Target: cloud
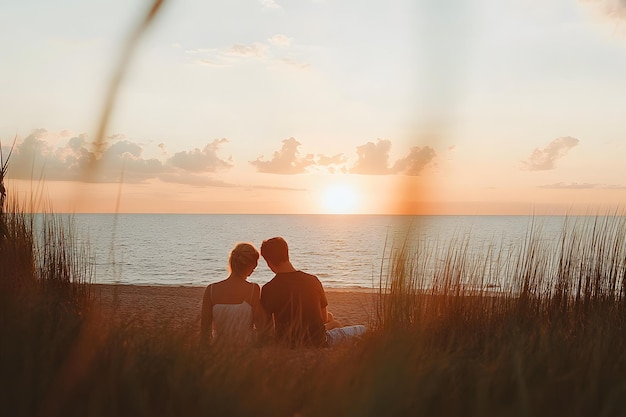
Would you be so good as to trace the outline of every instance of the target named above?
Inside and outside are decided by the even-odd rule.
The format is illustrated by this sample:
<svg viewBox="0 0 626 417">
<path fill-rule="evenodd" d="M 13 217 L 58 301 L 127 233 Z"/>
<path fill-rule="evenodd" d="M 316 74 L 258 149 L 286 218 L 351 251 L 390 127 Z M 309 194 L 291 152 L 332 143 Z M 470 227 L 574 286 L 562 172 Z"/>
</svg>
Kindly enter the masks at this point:
<svg viewBox="0 0 626 417">
<path fill-rule="evenodd" d="M 298 70 L 307 70 L 311 68 L 310 64 L 293 60 L 288 58 L 280 58 L 275 61 L 279 63 L 289 67 L 294 68 Z"/>
<path fill-rule="evenodd" d="M 221 144 L 229 142 L 226 138 L 215 140 L 212 143 L 208 144 L 201 150 L 197 148 L 191 151 L 184 151 L 176 153 L 169 159 L 168 163 L 173 166 L 191 172 L 215 172 L 219 170 L 227 169 L 232 167 L 232 157 L 228 160 L 224 160 L 218 157 L 217 153 Z"/>
<path fill-rule="evenodd" d="M 350 169 L 347 157 L 342 153 L 330 156 L 323 154 L 300 156 L 298 149 L 302 144 L 292 137 L 282 141 L 282 146 L 280 150 L 275 152 L 271 160 L 264 160 L 262 156 L 248 163 L 256 167 L 258 172 L 288 175 L 325 171 L 332 174 L 339 173 L 348 173 L 366 175 L 387 175 L 396 174 L 412 176 L 417 176 L 433 161 L 436 156 L 435 150 L 429 146 L 421 147 L 416 146 L 411 148 L 407 156 L 396 161 L 393 166 L 389 168 L 389 155 L 391 148 L 391 141 L 378 139 L 375 143 L 369 142 L 357 147 L 357 160 Z"/>
<path fill-rule="evenodd" d="M 290 38 L 285 35 L 281 34 L 277 34 L 268 39 L 269 43 L 274 45 L 279 46 L 285 47 L 290 45 L 291 43 L 291 38 Z"/>
<path fill-rule="evenodd" d="M 569 150 L 578 145 L 579 141 L 578 139 L 571 137 L 561 137 L 551 142 L 546 148 L 542 149 L 536 148 L 527 160 L 522 162 L 521 169 L 525 170 L 534 171 L 551 170 L 555 168 L 555 162 L 565 156 L 569 151 Z"/>
<path fill-rule="evenodd" d="M 626 0 L 581 0 L 581 2 L 592 6 L 596 8 L 599 12 L 608 17 L 614 19 L 626 19 Z"/>
<path fill-rule="evenodd" d="M 591 189 L 598 188 L 600 184 L 588 183 L 567 183 L 560 182 L 556 183 L 543 185 L 538 186 L 538 188 L 549 189 Z"/>
<path fill-rule="evenodd" d="M 72 137 L 62 146 L 53 149 L 45 140 L 47 130 L 39 129 L 34 131 L 15 147 L 12 157 L 9 175 L 13 178 L 31 180 L 41 178 L 52 181 L 107 182 L 118 182 L 123 174 L 125 182 L 141 182 L 154 179 L 190 184 L 197 184 L 202 181 L 192 175 L 213 173 L 232 167 L 232 161 L 221 159 L 217 154 L 220 146 L 228 141 L 224 139 L 215 140 L 202 150 L 196 149 L 186 152 L 180 152 L 163 161 L 155 158 L 146 159 L 142 155 L 143 150 L 140 145 L 126 139 L 114 141 L 114 138 L 124 138 L 120 134 L 109 138 L 109 145 L 98 159 L 90 149 L 91 143 L 84 134 Z M 206 185 L 215 185 L 215 180 L 205 179 Z M 96 171 L 88 170 L 97 160 Z"/>
<path fill-rule="evenodd" d="M 342 153 L 331 156 L 320 154 L 308 154 L 304 157 L 300 156 L 298 149 L 302 144 L 293 137 L 282 141 L 282 145 L 280 150 L 273 153 L 272 160 L 265 161 L 262 156 L 253 161 L 248 161 L 251 165 L 255 166 L 258 172 L 288 175 L 300 174 L 310 172 L 344 173 L 348 173 L 347 163 L 349 159 Z"/>
<path fill-rule="evenodd" d="M 261 5 L 266 8 L 275 9 L 280 8 L 280 6 L 273 0 L 260 0 Z"/>
<path fill-rule="evenodd" d="M 357 151 L 358 160 L 350 170 L 350 173 L 370 175 L 383 175 L 391 173 L 388 167 L 389 154 L 391 147 L 391 142 L 388 140 L 384 140 L 378 139 L 376 143 L 368 142 L 364 145 L 358 146 Z"/>
<path fill-rule="evenodd" d="M 348 173 L 348 169 L 346 165 L 348 161 L 347 157 L 342 154 L 338 154 L 333 156 L 328 156 L 320 154 L 316 156 L 316 165 L 326 168 L 329 173 L 334 174 L 338 172 L 344 173 Z"/>
<path fill-rule="evenodd" d="M 306 188 L 300 188 L 259 185 L 246 185 L 230 183 L 202 175 L 190 173 L 182 173 L 175 173 L 160 175 L 159 179 L 164 182 L 190 185 L 200 187 L 211 187 L 234 188 L 239 188 L 247 190 L 271 190 L 294 191 L 306 191 Z"/>
<path fill-rule="evenodd" d="M 226 54 L 229 55 L 241 57 L 255 57 L 260 58 L 266 55 L 267 46 L 261 43 L 254 43 L 249 45 L 241 44 L 235 44 L 225 51 Z"/>
<path fill-rule="evenodd" d="M 394 164 L 391 170 L 393 173 L 402 174 L 409 176 L 418 176 L 431 161 L 436 157 L 436 153 L 434 149 L 428 146 L 422 147 L 416 146 L 410 148 L 409 155 L 404 158 L 397 160 Z"/>
<path fill-rule="evenodd" d="M 396 161 L 390 169 L 389 164 L 389 155 L 391 148 L 391 141 L 378 139 L 376 143 L 370 142 L 357 147 L 358 160 L 348 172 L 366 175 L 379 175 L 400 174 L 410 176 L 417 176 L 433 161 L 436 156 L 435 150 L 429 146 L 421 147 L 417 146 L 411 147 L 407 156 Z"/>
<path fill-rule="evenodd" d="M 293 191 L 306 191 L 309 189 L 305 188 L 283 187 L 278 186 L 266 185 L 249 185 L 247 186 L 242 186 L 247 190 L 272 190 Z"/>
<path fill-rule="evenodd" d="M 141 160 L 141 148 L 137 145 L 125 140 L 114 142 L 104 151 L 100 160 L 103 168 L 98 170 L 96 178 L 85 175 L 88 170 L 97 159 L 94 152 L 88 149 L 90 143 L 84 134 L 70 138 L 65 145 L 54 149 L 44 140 L 48 132 L 42 128 L 34 131 L 20 143 L 16 145 L 11 171 L 12 177 L 20 179 L 37 179 L 43 175 L 48 180 L 71 181 L 89 181 L 106 182 L 119 180 L 121 168 L 125 166 L 125 170 L 129 175 L 129 182 L 139 172 L 141 177 L 154 170 L 158 160 Z"/>
<path fill-rule="evenodd" d="M 110 135 L 107 146 L 99 157 L 91 150 L 91 142 L 85 133 L 70 138 L 61 146 L 54 148 L 48 143 L 48 132 L 42 128 L 34 131 L 21 142 L 17 143 L 11 159 L 9 174 L 10 178 L 31 180 L 41 178 L 52 181 L 68 181 L 114 183 L 120 182 L 138 183 L 156 179 L 166 182 L 198 186 L 243 187 L 217 180 L 212 174 L 231 169 L 234 165 L 232 156 L 225 158 L 220 155 L 221 146 L 229 142 L 226 138 L 216 139 L 201 148 L 176 152 L 171 157 L 163 143 L 156 144 L 154 149 L 160 153 L 160 158 L 147 158 L 143 156 L 143 146 L 121 135 Z M 330 156 L 322 154 L 300 154 L 299 150 L 302 143 L 291 137 L 282 141 L 281 149 L 274 152 L 270 160 L 264 160 L 263 156 L 249 162 L 258 172 L 291 175 L 310 172 L 347 173 L 378 175 L 398 174 L 416 176 L 436 157 L 435 151 L 428 146 L 411 148 L 407 156 L 396 161 L 390 169 L 389 164 L 390 140 L 379 140 L 357 147 L 358 161 L 349 169 L 349 158 L 342 153 Z"/>
<path fill-rule="evenodd" d="M 192 62 L 201 66 L 220 68 L 230 67 L 238 62 L 251 59 L 256 59 L 260 60 L 267 59 L 268 45 L 257 42 L 250 44 L 243 44 L 239 43 L 223 48 L 207 48 L 189 49 L 184 52 L 191 57 Z"/>
<path fill-rule="evenodd" d="M 202 58 L 204 59 L 200 59 L 196 60 L 196 63 L 202 66 L 213 67 L 218 68 L 227 67 L 231 64 L 229 64 L 225 62 L 221 62 L 217 60 L 207 59 L 209 58 Z"/>
<path fill-rule="evenodd" d="M 626 186 L 614 185 L 610 185 L 594 183 L 570 183 L 558 182 L 558 183 L 542 185 L 538 186 L 538 188 L 549 189 L 565 189 L 580 190 L 591 189 L 614 190 L 622 190 L 626 189 Z"/>
<path fill-rule="evenodd" d="M 238 43 L 222 49 L 212 48 L 202 48 L 185 51 L 192 58 L 193 62 L 201 66 L 220 68 L 230 67 L 240 61 L 254 59 L 262 60 L 267 59 L 269 46 L 262 43 L 256 42 L 251 44 L 244 44 Z"/>
<path fill-rule="evenodd" d="M 602 24 L 605 28 L 605 30 L 610 30 L 611 37 L 617 33 L 622 36 L 626 36 L 626 28 L 623 24 L 626 20 L 626 0 L 579 0 L 579 2 L 587 6 L 587 8 L 592 16 L 597 20 L 599 25 Z"/>
<path fill-rule="evenodd" d="M 29 134 L 22 142 L 16 144 L 13 153 L 11 157 L 10 166 L 8 174 L 13 178 L 20 179 L 35 179 L 39 178 L 42 165 L 44 165 L 48 158 L 48 156 L 53 154 L 53 150 L 44 139 L 47 133 L 46 129 L 36 129 Z M 70 147 L 67 153 L 73 153 Z"/>
<path fill-rule="evenodd" d="M 188 49 L 185 52 L 195 64 L 208 67 L 216 68 L 230 67 L 244 61 L 255 60 L 266 65 L 270 68 L 288 68 L 300 70 L 307 70 L 311 68 L 311 65 L 298 59 L 293 59 L 292 39 L 283 34 L 275 34 L 265 42 L 255 42 L 247 44 L 237 43 L 227 47 L 217 48 L 206 48 Z"/>
<path fill-rule="evenodd" d="M 122 140 L 120 141 L 111 143 L 105 150 L 99 162 L 98 176 L 95 181 L 114 182 L 118 182 L 123 172 L 124 181 L 129 182 L 140 182 L 157 177 L 172 170 L 163 164 L 160 160 L 154 158 L 148 159 L 143 159 L 142 154 L 143 150 L 139 145 L 128 140 Z M 81 150 L 89 142 L 81 144 Z M 82 139 L 86 140 L 86 136 Z"/>
<path fill-rule="evenodd" d="M 255 166 L 258 172 L 280 174 L 287 175 L 304 173 L 308 167 L 315 164 L 313 155 L 309 154 L 300 158 L 298 148 L 302 144 L 292 137 L 282 141 L 282 148 L 278 151 L 274 152 L 272 159 L 268 161 L 264 161 L 262 156 L 253 161 L 248 161 L 251 165 Z"/>
<path fill-rule="evenodd" d="M 323 155 L 319 154 L 321 155 L 317 155 L 316 163 L 319 165 L 323 166 L 338 165 L 343 164 L 347 162 L 347 158 L 342 154 L 338 154 L 333 156 L 327 156 Z"/>
<path fill-rule="evenodd" d="M 192 185 L 192 186 L 205 187 L 209 186 L 214 187 L 239 187 L 239 185 L 229 183 L 202 175 L 184 172 L 179 172 L 177 173 L 168 173 L 159 175 L 159 180 L 169 183 Z"/>
</svg>

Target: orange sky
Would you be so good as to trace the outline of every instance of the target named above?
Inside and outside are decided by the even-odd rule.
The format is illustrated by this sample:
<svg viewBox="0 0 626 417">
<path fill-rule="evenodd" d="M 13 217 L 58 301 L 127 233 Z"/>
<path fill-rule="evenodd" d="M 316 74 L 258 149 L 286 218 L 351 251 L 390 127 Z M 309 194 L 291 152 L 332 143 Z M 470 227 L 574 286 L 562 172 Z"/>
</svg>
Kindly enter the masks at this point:
<svg viewBox="0 0 626 417">
<path fill-rule="evenodd" d="M 384 2 L 341 1 L 283 2 L 279 0 L 212 2 L 197 0 L 170 3 L 141 40 L 120 88 L 106 133 L 106 145 L 90 184 L 85 184 L 85 167 L 100 155 L 92 147 L 102 107 L 125 38 L 145 11 L 146 3 L 115 0 L 104 3 L 26 0 L 5 5 L 0 21 L 9 37 L 0 38 L 4 64 L 0 66 L 0 139 L 4 156 L 17 136 L 6 183 L 28 202 L 32 183 L 44 178 L 47 201 L 59 212 L 322 213 L 505 214 L 547 214 L 592 213 L 626 205 L 626 112 L 626 32 L 623 28 L 626 4 L 607 0 L 513 0 L 460 2 L 454 9 L 437 0 Z"/>
<path fill-rule="evenodd" d="M 52 209 L 57 212 L 71 212 L 176 213 L 305 213 L 410 214 L 443 215 L 472 215 L 595 214 L 608 212 L 625 207 L 624 192 L 603 190 L 563 191 L 561 202 L 555 200 L 553 190 L 522 190 L 516 195 L 507 195 L 497 192 L 463 200 L 455 199 L 455 195 L 443 195 L 431 184 L 420 186 L 408 186 L 400 181 L 394 186 L 385 190 L 372 191 L 368 196 L 364 190 L 354 188 L 359 192 L 349 204 L 327 202 L 324 193 L 313 195 L 305 191 L 298 193 L 282 190 L 264 190 L 251 194 L 239 189 L 228 188 L 207 190 L 167 183 L 153 184 L 85 184 L 70 182 L 51 182 L 43 184 L 45 191 L 31 190 L 31 183 L 26 181 L 11 182 L 9 193 L 28 205 L 31 195 L 37 196 L 35 201 L 36 211 Z"/>
</svg>

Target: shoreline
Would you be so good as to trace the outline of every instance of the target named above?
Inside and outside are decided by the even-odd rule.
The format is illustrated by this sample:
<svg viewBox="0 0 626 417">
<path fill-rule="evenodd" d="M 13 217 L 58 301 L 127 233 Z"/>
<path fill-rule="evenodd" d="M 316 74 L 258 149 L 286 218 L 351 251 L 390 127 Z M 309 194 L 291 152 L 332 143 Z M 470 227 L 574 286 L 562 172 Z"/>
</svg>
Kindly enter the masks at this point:
<svg viewBox="0 0 626 417">
<path fill-rule="evenodd" d="M 205 287 L 188 286 L 148 285 L 122 284 L 91 284 L 96 305 L 106 311 L 109 316 L 126 319 L 167 323 L 199 325 L 201 308 Z M 374 318 L 378 290 L 361 288 L 350 289 L 344 288 L 325 288 L 328 301 L 328 310 L 344 325 L 351 325 L 358 324 L 371 325 Z"/>
</svg>

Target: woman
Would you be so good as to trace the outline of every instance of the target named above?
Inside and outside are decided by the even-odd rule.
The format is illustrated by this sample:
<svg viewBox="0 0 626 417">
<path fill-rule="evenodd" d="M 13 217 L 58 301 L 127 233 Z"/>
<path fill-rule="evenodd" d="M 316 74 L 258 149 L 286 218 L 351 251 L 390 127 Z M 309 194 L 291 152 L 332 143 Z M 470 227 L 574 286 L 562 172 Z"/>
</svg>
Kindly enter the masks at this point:
<svg viewBox="0 0 626 417">
<path fill-rule="evenodd" d="M 266 323 L 265 314 L 260 303 L 260 288 L 258 284 L 248 282 L 247 279 L 258 265 L 259 253 L 250 243 L 238 243 L 229 255 L 229 267 L 230 275 L 225 280 L 208 285 L 204 293 L 201 317 L 201 334 L 204 345 L 213 339 L 222 341 L 251 343 L 255 336 L 255 329 L 261 329 Z"/>
</svg>

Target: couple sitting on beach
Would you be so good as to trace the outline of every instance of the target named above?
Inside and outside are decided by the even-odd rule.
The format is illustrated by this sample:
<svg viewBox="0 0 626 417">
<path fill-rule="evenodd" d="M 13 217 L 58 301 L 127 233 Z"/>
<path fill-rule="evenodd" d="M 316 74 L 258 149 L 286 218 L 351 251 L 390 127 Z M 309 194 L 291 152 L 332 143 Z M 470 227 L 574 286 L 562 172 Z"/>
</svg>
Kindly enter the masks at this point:
<svg viewBox="0 0 626 417">
<path fill-rule="evenodd" d="M 273 279 L 264 285 L 262 291 L 259 285 L 246 281 L 258 264 L 259 253 L 251 244 L 243 243 L 237 244 L 230 254 L 229 263 L 231 273 L 227 279 L 208 286 L 204 293 L 201 318 L 201 330 L 203 342 L 208 343 L 213 337 L 217 340 L 250 343 L 256 338 L 258 332 L 262 338 L 273 332 L 276 340 L 291 346 L 333 346 L 343 341 L 364 333 L 365 327 L 361 325 L 342 327 L 327 310 L 328 303 L 322 284 L 316 276 L 295 269 L 289 259 L 287 242 L 279 236 L 262 242 L 261 253 L 269 268 L 276 274 Z"/>
</svg>

